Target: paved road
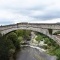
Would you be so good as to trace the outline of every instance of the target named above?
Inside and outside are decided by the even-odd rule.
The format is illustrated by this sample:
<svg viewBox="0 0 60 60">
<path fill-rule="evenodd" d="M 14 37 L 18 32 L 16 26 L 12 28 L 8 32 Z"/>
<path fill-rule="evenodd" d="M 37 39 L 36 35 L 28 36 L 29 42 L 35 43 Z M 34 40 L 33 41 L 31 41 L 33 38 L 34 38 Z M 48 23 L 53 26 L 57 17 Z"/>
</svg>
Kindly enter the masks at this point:
<svg viewBox="0 0 60 60">
<path fill-rule="evenodd" d="M 56 59 L 52 58 L 52 56 L 45 54 L 47 53 L 41 52 L 40 53 L 37 49 L 29 48 L 31 47 L 26 47 L 24 48 L 20 51 L 17 53 L 16 60 L 54 60 Z"/>
</svg>

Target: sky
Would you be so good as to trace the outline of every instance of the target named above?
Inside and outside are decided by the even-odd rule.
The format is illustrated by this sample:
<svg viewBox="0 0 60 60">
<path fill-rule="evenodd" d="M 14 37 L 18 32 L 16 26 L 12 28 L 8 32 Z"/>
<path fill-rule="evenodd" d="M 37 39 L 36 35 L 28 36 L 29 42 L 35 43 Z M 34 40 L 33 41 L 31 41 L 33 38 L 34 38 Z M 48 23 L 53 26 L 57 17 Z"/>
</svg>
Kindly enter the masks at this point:
<svg viewBox="0 0 60 60">
<path fill-rule="evenodd" d="M 22 22 L 35 23 L 55 23 L 60 22 L 60 0 L 0 0 L 0 25 L 4 25 L 18 23 Z"/>
</svg>

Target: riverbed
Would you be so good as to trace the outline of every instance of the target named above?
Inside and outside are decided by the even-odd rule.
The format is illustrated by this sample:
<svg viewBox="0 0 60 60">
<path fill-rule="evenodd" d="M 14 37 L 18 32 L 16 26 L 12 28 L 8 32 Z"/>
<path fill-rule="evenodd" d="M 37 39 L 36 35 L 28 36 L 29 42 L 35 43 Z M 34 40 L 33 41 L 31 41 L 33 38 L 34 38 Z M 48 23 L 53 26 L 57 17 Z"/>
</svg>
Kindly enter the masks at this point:
<svg viewBox="0 0 60 60">
<path fill-rule="evenodd" d="M 30 47 L 22 47 L 20 51 L 18 52 L 16 56 L 16 60 L 56 60 L 56 58 L 50 55 L 49 55 L 42 51 L 39 51 L 38 49 Z"/>
</svg>

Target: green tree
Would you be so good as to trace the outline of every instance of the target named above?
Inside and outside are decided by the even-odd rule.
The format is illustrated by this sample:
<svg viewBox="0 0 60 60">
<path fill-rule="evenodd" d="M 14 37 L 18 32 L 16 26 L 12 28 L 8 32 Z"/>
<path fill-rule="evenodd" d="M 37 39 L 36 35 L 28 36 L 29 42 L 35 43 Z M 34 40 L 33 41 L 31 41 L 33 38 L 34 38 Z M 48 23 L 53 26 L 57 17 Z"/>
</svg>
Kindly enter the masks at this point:
<svg viewBox="0 0 60 60">
<path fill-rule="evenodd" d="M 25 35 L 24 34 L 24 30 L 17 30 L 15 31 L 18 37 L 21 36 Z"/>
<path fill-rule="evenodd" d="M 22 36 L 23 38 L 23 40 L 27 40 L 30 39 L 31 33 L 31 31 L 27 30 L 16 30 L 16 33 L 18 37 Z"/>
<path fill-rule="evenodd" d="M 11 40 L 7 39 L 6 36 L 2 36 L 0 33 L 0 60 L 9 60 L 9 58 L 12 54 L 13 55 L 14 52 L 15 52 L 15 48 L 15 47 Z M 10 50 L 10 49 L 14 50 L 14 51 L 11 51 Z M 13 53 L 11 53 L 11 52 L 12 52 Z"/>
<path fill-rule="evenodd" d="M 19 38 L 18 36 L 18 40 L 20 41 L 21 44 L 23 41 L 23 37 L 21 36 Z"/>
<path fill-rule="evenodd" d="M 37 35 L 36 40 L 37 42 L 38 40 L 38 44 L 42 39 L 43 41 L 43 37 L 41 35 Z"/>
<path fill-rule="evenodd" d="M 31 31 L 27 30 L 24 30 L 24 39 L 27 40 L 31 38 Z"/>
<path fill-rule="evenodd" d="M 19 42 L 18 37 L 16 33 L 12 32 L 11 33 L 7 35 L 7 39 L 10 39 L 13 43 L 17 50 L 18 49 L 20 48 L 20 40 Z"/>
</svg>

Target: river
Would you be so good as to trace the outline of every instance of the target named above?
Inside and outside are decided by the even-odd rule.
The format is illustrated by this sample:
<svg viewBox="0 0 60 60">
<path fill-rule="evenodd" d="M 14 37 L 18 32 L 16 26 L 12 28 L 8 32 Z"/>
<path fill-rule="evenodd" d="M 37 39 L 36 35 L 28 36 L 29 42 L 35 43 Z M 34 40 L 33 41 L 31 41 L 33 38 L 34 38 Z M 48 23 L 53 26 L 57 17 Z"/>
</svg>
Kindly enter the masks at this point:
<svg viewBox="0 0 60 60">
<path fill-rule="evenodd" d="M 41 51 L 41 52 L 38 50 L 34 48 L 30 47 L 23 47 L 25 48 L 21 48 L 21 50 L 17 53 L 16 58 L 16 60 L 56 60 L 54 57 L 49 55 L 44 52 Z"/>
</svg>

